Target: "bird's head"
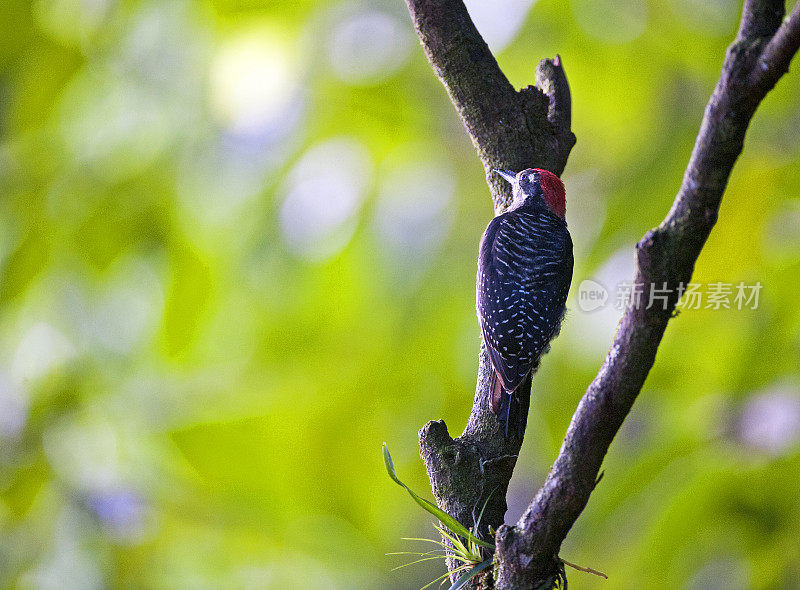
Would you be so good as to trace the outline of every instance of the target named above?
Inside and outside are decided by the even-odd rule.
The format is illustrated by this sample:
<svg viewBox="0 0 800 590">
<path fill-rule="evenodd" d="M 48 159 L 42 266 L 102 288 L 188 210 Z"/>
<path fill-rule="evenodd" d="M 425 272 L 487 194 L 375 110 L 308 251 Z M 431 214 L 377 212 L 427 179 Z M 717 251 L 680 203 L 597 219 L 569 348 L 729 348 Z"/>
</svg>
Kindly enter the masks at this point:
<svg viewBox="0 0 800 590">
<path fill-rule="evenodd" d="M 543 202 L 549 211 L 563 219 L 565 218 L 566 205 L 565 200 L 565 189 L 561 180 L 554 174 L 546 170 L 529 168 L 516 173 L 505 170 L 494 170 L 513 186 L 513 199 L 510 209 L 515 209 L 524 205 L 533 205 L 537 202 Z"/>
</svg>

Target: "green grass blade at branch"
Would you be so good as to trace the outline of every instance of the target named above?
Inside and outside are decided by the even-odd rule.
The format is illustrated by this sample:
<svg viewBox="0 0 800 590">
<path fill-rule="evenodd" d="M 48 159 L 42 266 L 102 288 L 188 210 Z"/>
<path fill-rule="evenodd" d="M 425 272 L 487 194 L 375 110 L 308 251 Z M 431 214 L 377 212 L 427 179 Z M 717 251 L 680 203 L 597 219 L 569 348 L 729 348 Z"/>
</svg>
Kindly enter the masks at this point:
<svg viewBox="0 0 800 590">
<path fill-rule="evenodd" d="M 418 505 L 436 517 L 444 525 L 454 533 L 474 542 L 486 548 L 494 550 L 494 545 L 477 537 L 462 524 L 433 503 L 421 497 L 414 492 L 397 477 L 393 463 L 385 442 L 383 445 L 383 454 L 385 466 L 390 477 L 399 485 L 405 489 Z"/>
</svg>

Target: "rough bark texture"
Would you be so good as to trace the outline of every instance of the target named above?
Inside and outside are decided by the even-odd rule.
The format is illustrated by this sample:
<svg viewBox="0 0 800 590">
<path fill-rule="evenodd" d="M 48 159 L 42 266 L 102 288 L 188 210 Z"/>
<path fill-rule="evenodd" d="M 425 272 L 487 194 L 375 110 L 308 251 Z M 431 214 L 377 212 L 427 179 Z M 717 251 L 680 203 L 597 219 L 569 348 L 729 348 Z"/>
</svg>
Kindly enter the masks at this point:
<svg viewBox="0 0 800 590">
<path fill-rule="evenodd" d="M 670 289 L 669 305 L 632 305 L 626 310 L 604 364 L 576 409 L 560 452 L 544 484 L 516 525 L 499 527 L 496 537 L 496 571 L 474 581 L 472 588 L 525 589 L 551 587 L 560 565 L 558 554 L 562 542 L 587 503 L 596 482 L 604 456 L 643 385 L 677 300 L 676 289 L 690 280 L 696 260 L 714 224 L 730 172 L 743 147 L 746 130 L 758 104 L 786 71 L 800 44 L 800 3 L 786 20 L 783 0 L 746 0 L 737 37 L 728 50 L 719 81 L 709 101 L 681 187 L 666 218 L 636 245 L 637 268 L 633 282 L 641 286 L 643 302 L 649 301 L 651 287 Z M 510 198 L 509 186 L 490 173 L 493 168 L 517 170 L 537 166 L 561 174 L 575 139 L 570 129 L 570 93 L 559 58 L 539 62 L 535 84 L 517 92 L 511 87 L 471 20 L 461 0 L 405 0 L 433 70 L 445 86 L 484 164 L 496 211 L 502 211 Z M 452 440 L 443 421 L 429 422 L 419 433 L 421 451 L 439 506 L 468 526 L 490 493 L 482 529 L 501 525 L 506 510 L 505 495 L 522 441 L 513 436 L 505 439 L 488 404 L 489 361 L 482 348 L 475 399 L 467 427 L 461 436 Z"/>
<path fill-rule="evenodd" d="M 518 91 L 511 86 L 471 19 L 462 0 L 406 0 L 416 30 L 435 73 L 444 85 L 471 138 L 486 171 L 496 210 L 503 210 L 511 196 L 510 185 L 490 172 L 495 168 L 520 170 L 533 165 L 561 174 L 576 138 L 570 129 L 571 110 L 569 89 L 559 58 L 541 61 L 536 69 L 535 84 Z"/>
</svg>

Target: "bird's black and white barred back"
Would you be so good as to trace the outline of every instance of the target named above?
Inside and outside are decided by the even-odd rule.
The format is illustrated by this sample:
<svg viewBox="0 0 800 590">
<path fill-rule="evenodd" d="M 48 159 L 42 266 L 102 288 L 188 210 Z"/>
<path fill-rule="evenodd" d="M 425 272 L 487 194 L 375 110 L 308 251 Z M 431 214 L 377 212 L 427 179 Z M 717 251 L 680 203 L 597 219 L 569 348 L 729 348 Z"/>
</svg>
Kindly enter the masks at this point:
<svg viewBox="0 0 800 590">
<path fill-rule="evenodd" d="M 507 435 L 514 408 L 528 401 L 530 378 L 537 368 L 552 339 L 558 334 L 565 310 L 565 304 L 572 276 L 573 264 L 572 243 L 564 218 L 563 187 L 557 177 L 546 171 L 528 169 L 514 176 L 510 173 L 500 172 L 509 180 L 513 179 L 515 190 L 513 209 L 494 218 L 485 231 L 480 244 L 476 296 L 476 306 L 484 340 L 492 365 L 492 409 L 502 423 Z M 522 422 L 519 426 L 520 435 L 525 426 Z"/>
</svg>

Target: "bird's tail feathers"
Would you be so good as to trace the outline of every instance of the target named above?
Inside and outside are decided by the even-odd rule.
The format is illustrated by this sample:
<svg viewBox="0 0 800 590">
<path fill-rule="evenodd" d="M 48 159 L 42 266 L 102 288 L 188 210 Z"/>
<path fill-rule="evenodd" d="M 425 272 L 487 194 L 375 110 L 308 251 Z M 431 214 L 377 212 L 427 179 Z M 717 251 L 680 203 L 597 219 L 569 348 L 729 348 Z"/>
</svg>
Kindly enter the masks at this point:
<svg viewBox="0 0 800 590">
<path fill-rule="evenodd" d="M 503 428 L 506 437 L 508 436 L 510 425 L 515 423 L 517 436 L 521 439 L 525 432 L 527 413 L 530 399 L 531 381 L 531 374 L 527 376 L 524 382 L 514 390 L 508 390 L 504 388 L 501 380 L 498 376 L 496 371 L 492 371 L 490 379 L 491 403 L 492 410 Z"/>
</svg>

